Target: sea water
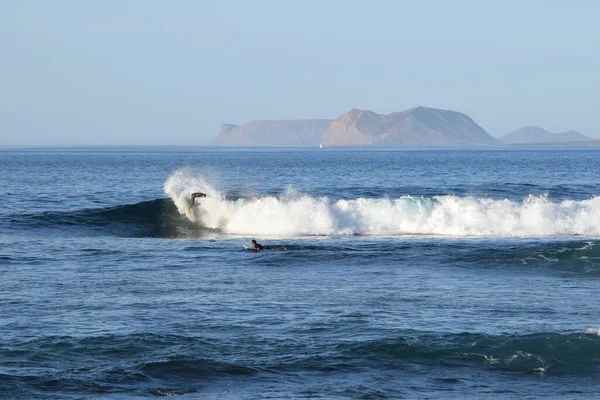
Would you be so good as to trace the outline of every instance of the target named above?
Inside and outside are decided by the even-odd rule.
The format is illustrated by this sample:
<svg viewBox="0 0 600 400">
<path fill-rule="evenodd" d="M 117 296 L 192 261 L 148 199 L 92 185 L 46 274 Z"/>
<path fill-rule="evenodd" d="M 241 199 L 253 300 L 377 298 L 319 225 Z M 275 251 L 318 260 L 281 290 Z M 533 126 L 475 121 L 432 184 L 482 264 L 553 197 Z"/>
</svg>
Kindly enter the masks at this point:
<svg viewBox="0 0 600 400">
<path fill-rule="evenodd" d="M 422 398 L 593 398 L 600 395 L 600 151 L 579 149 L 437 150 L 134 148 L 7 148 L 0 152 L 0 399 L 135 399 L 175 396 L 185 399 L 257 399 L 308 398 L 331 399 Z M 191 192 L 206 192 L 186 215 Z M 259 252 L 246 250 L 252 238 L 269 248 Z"/>
</svg>

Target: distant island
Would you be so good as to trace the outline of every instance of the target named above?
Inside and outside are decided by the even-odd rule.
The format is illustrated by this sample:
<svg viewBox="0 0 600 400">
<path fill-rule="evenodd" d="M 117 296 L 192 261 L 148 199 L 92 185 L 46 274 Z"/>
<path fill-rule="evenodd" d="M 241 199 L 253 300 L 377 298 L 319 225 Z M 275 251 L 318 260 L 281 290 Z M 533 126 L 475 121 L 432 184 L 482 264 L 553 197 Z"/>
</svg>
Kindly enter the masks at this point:
<svg viewBox="0 0 600 400">
<path fill-rule="evenodd" d="M 522 147 L 600 147 L 600 139 L 596 139 L 594 140 L 579 141 L 567 142 L 554 142 L 532 143 L 520 143 L 512 144 L 509 146 L 517 147 L 521 146 Z"/>
<path fill-rule="evenodd" d="M 470 117 L 460 112 L 424 107 L 416 107 L 407 110 L 386 114 L 379 114 L 372 111 L 355 109 L 341 115 L 334 120 L 327 119 L 275 120 L 252 121 L 243 125 L 223 124 L 219 135 L 212 140 L 208 145 L 234 147 L 363 147 L 478 147 L 517 146 L 600 146 L 600 140 L 594 140 L 573 130 L 562 133 L 552 133 L 541 128 L 530 126 L 523 127 L 498 139 L 491 136 Z"/>
<path fill-rule="evenodd" d="M 530 126 L 525 126 L 499 138 L 504 144 L 544 144 L 555 143 L 576 142 L 589 141 L 592 139 L 574 130 L 562 133 L 553 133 L 538 127 Z"/>
<path fill-rule="evenodd" d="M 211 141 L 209 145 L 234 147 L 238 146 L 251 147 L 255 146 L 310 147 L 325 146 L 329 147 L 344 146 L 411 147 L 497 146 L 503 144 L 493 137 L 466 115 L 458 112 L 424 107 L 416 107 L 404 111 L 387 114 L 380 114 L 367 110 L 353 109 L 334 120 L 318 119 L 270 121 L 253 121 L 243 125 L 223 124 L 219 135 Z"/>
<path fill-rule="evenodd" d="M 240 126 L 231 124 L 223 124 L 221 128 L 221 133 L 209 143 L 209 145 L 235 147 L 317 147 L 321 141 L 323 133 L 333 120 L 321 119 L 307 119 L 305 120 L 256 121 L 253 121 Z"/>
</svg>

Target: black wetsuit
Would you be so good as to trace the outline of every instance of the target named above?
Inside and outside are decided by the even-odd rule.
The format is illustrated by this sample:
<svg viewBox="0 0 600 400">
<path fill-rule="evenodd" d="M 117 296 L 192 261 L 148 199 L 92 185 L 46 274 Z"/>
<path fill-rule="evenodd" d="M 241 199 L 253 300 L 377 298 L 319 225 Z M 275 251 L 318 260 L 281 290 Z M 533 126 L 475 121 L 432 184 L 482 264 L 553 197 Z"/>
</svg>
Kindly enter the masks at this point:
<svg viewBox="0 0 600 400">
<path fill-rule="evenodd" d="M 206 194 L 199 192 L 195 192 L 197 193 L 192 193 L 191 197 L 191 201 L 190 208 L 194 205 L 195 201 L 196 198 L 201 197 L 206 197 Z"/>
</svg>

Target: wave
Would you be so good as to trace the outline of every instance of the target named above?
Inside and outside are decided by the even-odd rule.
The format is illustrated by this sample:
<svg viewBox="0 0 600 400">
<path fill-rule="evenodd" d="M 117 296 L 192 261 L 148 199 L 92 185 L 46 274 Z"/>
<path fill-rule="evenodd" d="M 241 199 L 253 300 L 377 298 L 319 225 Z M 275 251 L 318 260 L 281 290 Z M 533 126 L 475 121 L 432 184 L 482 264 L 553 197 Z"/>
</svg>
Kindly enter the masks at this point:
<svg viewBox="0 0 600 400">
<path fill-rule="evenodd" d="M 597 369 L 600 365 L 600 337 L 591 329 L 584 333 L 571 333 L 567 334 L 551 333 L 538 333 L 527 335 L 511 335 L 499 336 L 468 333 L 442 335 L 427 335 L 416 338 L 403 337 L 347 344 L 340 346 L 344 353 L 362 357 L 379 359 L 380 362 L 406 359 L 428 364 L 440 364 L 446 366 L 463 366 L 479 364 L 488 369 L 532 373 L 530 372 L 551 373 L 557 375 L 583 374 Z"/>
<path fill-rule="evenodd" d="M 172 201 L 168 199 L 155 199 L 138 203 L 97 209 L 88 209 L 60 212 L 47 212 L 30 214 L 12 215 L 7 217 L 7 226 L 20 230 L 24 228 L 35 229 L 62 229 L 73 234 L 81 234 L 83 229 L 86 234 L 92 234 L 131 237 L 199 237 L 202 233 L 203 228 L 181 217 Z"/>
<path fill-rule="evenodd" d="M 220 380 L 231 382 L 252 379 L 264 381 L 265 377 L 286 385 L 285 376 L 298 377 L 316 372 L 381 374 L 391 370 L 402 371 L 417 365 L 421 371 L 459 368 L 462 374 L 468 368 L 474 371 L 504 372 L 585 378 L 597 373 L 600 363 L 600 337 L 597 333 L 579 332 L 558 333 L 543 332 L 526 335 L 491 335 L 471 333 L 441 334 L 412 332 L 399 336 L 368 340 L 345 340 L 341 338 L 324 339 L 319 342 L 258 337 L 248 337 L 241 341 L 231 338 L 211 339 L 178 335 L 135 334 L 88 337 L 52 336 L 23 341 L 13 340 L 0 350 L 0 355 L 6 366 L 0 375 L 0 388 L 5 393 L 35 394 L 43 398 L 49 393 L 152 393 L 156 395 L 181 394 L 202 390 Z"/>
<path fill-rule="evenodd" d="M 202 179 L 190 175 L 184 170 L 179 170 L 164 183 L 164 191 L 170 197 L 105 208 L 3 216 L 4 227 L 15 229 L 65 228 L 65 232 L 93 234 L 136 237 L 195 238 L 210 236 L 235 235 L 269 237 L 333 236 L 354 235 L 388 236 L 411 235 L 462 237 L 572 237 L 579 236 L 593 238 L 600 237 L 600 196 L 578 201 L 572 200 L 552 201 L 547 194 L 529 195 L 522 201 L 492 199 L 484 197 L 463 197 L 455 195 L 382 197 L 374 198 L 333 199 L 327 196 L 310 196 L 289 187 L 281 195 L 249 196 L 230 196 L 214 188 Z M 189 201 L 192 192 L 202 192 L 209 195 L 197 201 L 188 216 Z"/>
<path fill-rule="evenodd" d="M 521 202 L 486 198 L 463 197 L 452 195 L 427 197 L 411 196 L 402 196 L 398 198 L 362 198 L 335 200 L 326 196 L 314 197 L 289 188 L 279 196 L 264 196 L 230 199 L 200 178 L 189 175 L 186 170 L 180 170 L 170 177 L 164 185 L 164 191 L 173 201 L 181 215 L 186 214 L 191 193 L 199 191 L 209 194 L 195 205 L 188 219 L 205 227 L 236 235 L 286 236 L 377 235 L 423 235 L 505 237 L 552 237 L 579 236 L 600 237 L 600 196 L 581 201 L 567 200 L 552 202 L 547 194 L 529 195 Z"/>
</svg>

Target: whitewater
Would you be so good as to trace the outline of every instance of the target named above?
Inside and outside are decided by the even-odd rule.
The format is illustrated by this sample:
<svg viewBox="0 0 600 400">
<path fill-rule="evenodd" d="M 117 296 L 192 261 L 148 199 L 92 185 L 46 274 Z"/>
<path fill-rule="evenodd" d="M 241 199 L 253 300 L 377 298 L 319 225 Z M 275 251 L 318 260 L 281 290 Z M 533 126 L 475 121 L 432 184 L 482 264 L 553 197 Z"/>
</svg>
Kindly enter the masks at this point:
<svg viewBox="0 0 600 400">
<path fill-rule="evenodd" d="M 560 237 L 577 236 L 600 237 L 600 197 L 596 196 L 581 201 L 567 200 L 553 202 L 547 193 L 537 195 L 529 194 L 521 202 L 450 195 L 429 197 L 404 195 L 398 198 L 363 198 L 334 200 L 326 196 L 316 197 L 301 193 L 291 185 L 279 196 L 257 196 L 246 198 L 228 199 L 226 193 L 217 190 L 202 178 L 185 169 L 176 172 L 164 183 L 164 191 L 172 199 L 180 213 L 185 216 L 192 192 L 202 192 L 208 195 L 195 205 L 190 220 L 206 228 L 219 230 L 227 234 L 295 237 L 300 236 L 370 235 L 380 236 L 401 235 L 423 235 L 493 237 Z"/>
</svg>

